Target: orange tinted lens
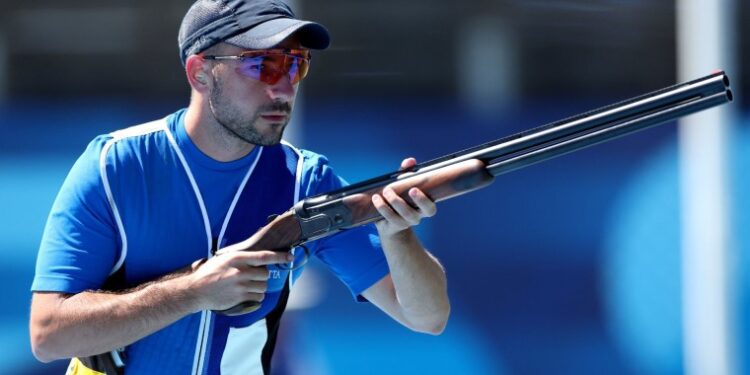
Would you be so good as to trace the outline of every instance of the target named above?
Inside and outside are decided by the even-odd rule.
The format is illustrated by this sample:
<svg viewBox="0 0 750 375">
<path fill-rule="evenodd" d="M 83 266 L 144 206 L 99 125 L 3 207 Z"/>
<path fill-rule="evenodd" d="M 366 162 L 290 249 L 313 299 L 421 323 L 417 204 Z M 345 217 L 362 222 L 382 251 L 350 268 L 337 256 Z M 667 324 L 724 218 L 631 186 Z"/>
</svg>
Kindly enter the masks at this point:
<svg viewBox="0 0 750 375">
<path fill-rule="evenodd" d="M 287 56 L 288 64 L 287 73 L 292 84 L 295 84 L 302 80 L 307 74 L 309 67 L 309 60 L 295 56 Z"/>
<path fill-rule="evenodd" d="M 266 54 L 264 55 L 244 56 L 238 69 L 241 74 L 258 80 L 271 85 L 276 84 L 284 75 L 288 76 L 291 83 L 296 84 L 306 76 L 309 66 L 309 60 L 301 56 L 286 54 Z"/>
</svg>

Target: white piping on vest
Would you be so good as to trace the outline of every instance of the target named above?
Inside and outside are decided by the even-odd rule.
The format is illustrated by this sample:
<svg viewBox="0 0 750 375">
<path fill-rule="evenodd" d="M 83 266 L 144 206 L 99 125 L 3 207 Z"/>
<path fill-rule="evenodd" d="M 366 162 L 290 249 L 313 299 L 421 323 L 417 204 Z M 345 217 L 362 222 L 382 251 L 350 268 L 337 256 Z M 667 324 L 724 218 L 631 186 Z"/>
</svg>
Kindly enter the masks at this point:
<svg viewBox="0 0 750 375">
<path fill-rule="evenodd" d="M 207 258 L 212 258 L 212 242 L 211 227 L 204 201 L 191 170 L 188 165 L 185 158 L 176 141 L 171 131 L 167 128 L 165 132 L 171 145 L 178 157 L 188 177 L 200 207 L 206 233 L 207 243 Z M 199 333 L 196 344 L 196 350 L 194 360 L 192 374 L 200 374 L 204 365 L 205 351 L 210 330 L 211 316 L 212 312 L 203 310 L 199 329 Z"/>
<path fill-rule="evenodd" d="M 227 227 L 235 207 L 249 179 L 262 155 L 263 147 L 260 147 L 256 156 L 244 177 L 235 194 L 232 202 L 225 217 L 217 242 L 217 250 L 222 244 L 225 233 Z M 201 348 L 197 343 L 196 353 L 201 353 L 201 355 L 196 355 L 194 359 L 193 369 L 193 373 L 198 374 L 206 355 L 205 350 L 205 342 L 208 338 L 208 330 L 201 330 L 201 335 L 204 336 L 202 340 L 197 341 L 203 345 Z"/>
<path fill-rule="evenodd" d="M 223 223 L 217 243 L 217 249 L 222 244 L 224 235 L 234 209 L 244 189 L 246 184 L 249 179 L 262 155 L 263 147 L 259 146 L 260 148 L 255 158 L 238 188 Z"/>
<path fill-rule="evenodd" d="M 295 182 L 294 203 L 296 204 L 300 199 L 301 178 L 302 174 L 303 160 L 304 158 L 301 152 L 294 146 L 290 143 L 285 140 L 282 140 L 281 143 L 289 147 L 297 154 L 298 158 L 298 162 L 296 167 L 295 178 Z"/>
<path fill-rule="evenodd" d="M 114 199 L 108 179 L 107 172 L 107 155 L 109 150 L 113 144 L 125 138 L 143 135 L 166 129 L 166 121 L 163 119 L 129 127 L 109 134 L 113 137 L 108 140 L 102 148 L 99 161 L 100 175 L 108 201 L 112 210 L 118 229 L 121 239 L 121 251 L 118 259 L 115 263 L 109 274 L 111 275 L 118 271 L 123 265 L 127 255 L 127 237 L 118 208 Z"/>
<path fill-rule="evenodd" d="M 169 129 L 165 129 L 165 132 L 169 141 L 178 157 L 186 173 L 198 201 L 203 219 L 207 240 L 207 256 L 211 258 L 212 243 L 211 228 L 206 208 L 201 194 L 191 170 L 190 169 L 182 152 L 176 142 L 174 137 Z"/>
<path fill-rule="evenodd" d="M 295 204 L 300 200 L 301 182 L 302 170 L 304 158 L 301 152 L 294 146 L 290 143 L 282 139 L 281 143 L 289 147 L 297 154 L 298 158 L 295 174 L 295 178 L 294 203 Z M 290 264 L 290 268 L 292 268 L 289 273 L 289 282 L 290 290 L 293 286 L 294 282 L 293 271 L 294 273 L 294 260 Z M 292 253 L 294 256 L 294 249 L 292 249 Z"/>
<path fill-rule="evenodd" d="M 205 335 L 207 337 L 206 326 L 206 321 L 208 317 L 208 311 L 204 310 L 201 313 L 198 335 L 196 339 L 196 345 L 193 364 L 191 372 L 193 374 L 199 374 L 200 370 L 199 363 L 200 363 L 202 367 L 202 356 L 199 354 L 203 352 Z"/>
</svg>

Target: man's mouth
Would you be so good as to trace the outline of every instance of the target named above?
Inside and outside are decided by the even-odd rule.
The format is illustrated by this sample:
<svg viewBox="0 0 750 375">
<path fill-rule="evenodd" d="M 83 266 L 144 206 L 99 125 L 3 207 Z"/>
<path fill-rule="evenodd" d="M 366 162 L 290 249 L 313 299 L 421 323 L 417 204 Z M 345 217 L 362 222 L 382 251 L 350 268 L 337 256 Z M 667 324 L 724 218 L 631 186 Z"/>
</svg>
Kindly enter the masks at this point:
<svg viewBox="0 0 750 375">
<path fill-rule="evenodd" d="M 284 121 L 288 118 L 288 114 L 274 113 L 269 113 L 265 114 L 262 114 L 261 117 L 265 120 L 272 122 L 280 122 Z"/>
</svg>

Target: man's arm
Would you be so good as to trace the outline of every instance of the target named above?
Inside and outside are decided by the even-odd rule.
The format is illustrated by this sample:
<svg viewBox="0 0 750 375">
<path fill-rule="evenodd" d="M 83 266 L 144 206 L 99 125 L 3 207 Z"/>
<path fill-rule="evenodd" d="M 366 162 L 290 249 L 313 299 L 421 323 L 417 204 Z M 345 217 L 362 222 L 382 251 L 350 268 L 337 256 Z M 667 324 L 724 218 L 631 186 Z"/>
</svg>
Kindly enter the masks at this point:
<svg viewBox="0 0 750 375">
<path fill-rule="evenodd" d="M 32 350 L 37 359 L 44 362 L 65 358 L 94 355 L 127 345 L 199 309 L 195 299 L 185 287 L 181 276 L 171 279 L 152 283 L 129 293 L 116 294 L 112 293 L 88 291 L 72 295 L 53 292 L 35 292 L 32 299 L 30 327 Z"/>
<path fill-rule="evenodd" d="M 35 292 L 32 299 L 30 330 L 33 354 L 41 361 L 46 362 L 58 359 L 100 354 L 125 346 L 162 328 L 191 313 L 203 310 L 223 310 L 246 301 L 263 301 L 269 275 L 265 265 L 290 262 L 290 254 L 270 251 L 238 251 L 211 258 L 204 263 L 189 270 L 178 271 L 153 282 L 146 283 L 132 290 L 120 293 L 96 291 L 87 291 L 72 295 L 53 292 Z"/>
<path fill-rule="evenodd" d="M 436 204 L 418 189 L 412 189 L 408 192 L 418 208 L 413 208 L 390 189 L 386 189 L 382 195 L 373 195 L 373 203 L 384 219 L 376 223 L 381 242 L 391 273 L 363 292 L 362 295 L 400 323 L 416 331 L 434 334 L 439 334 L 444 330 L 450 311 L 450 305 L 447 293 L 447 282 L 443 267 L 421 244 L 411 228 L 419 223 L 422 218 L 433 216 L 436 212 Z M 408 168 L 417 163 L 411 158 L 402 162 L 402 168 Z"/>
</svg>

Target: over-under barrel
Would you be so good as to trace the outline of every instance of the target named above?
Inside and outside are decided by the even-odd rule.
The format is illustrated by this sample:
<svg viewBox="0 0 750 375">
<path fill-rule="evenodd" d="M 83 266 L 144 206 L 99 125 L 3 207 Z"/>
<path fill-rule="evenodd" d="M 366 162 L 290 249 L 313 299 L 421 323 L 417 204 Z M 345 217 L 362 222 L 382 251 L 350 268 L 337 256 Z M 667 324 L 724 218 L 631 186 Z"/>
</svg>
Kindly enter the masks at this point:
<svg viewBox="0 0 750 375">
<path fill-rule="evenodd" d="M 407 191 L 412 187 L 418 187 L 437 202 L 489 185 L 495 176 L 567 153 L 629 134 L 731 101 L 732 97 L 728 78 L 723 70 L 698 79 L 659 90 L 552 123 L 535 128 L 421 163 L 407 170 L 396 171 L 327 193 L 308 198 L 296 204 L 293 211 L 300 221 L 301 233 L 300 243 L 323 237 L 344 229 L 360 225 L 378 219 L 379 215 L 370 202 L 372 195 L 383 191 L 386 186 L 393 188 L 403 199 L 412 204 Z"/>
</svg>

